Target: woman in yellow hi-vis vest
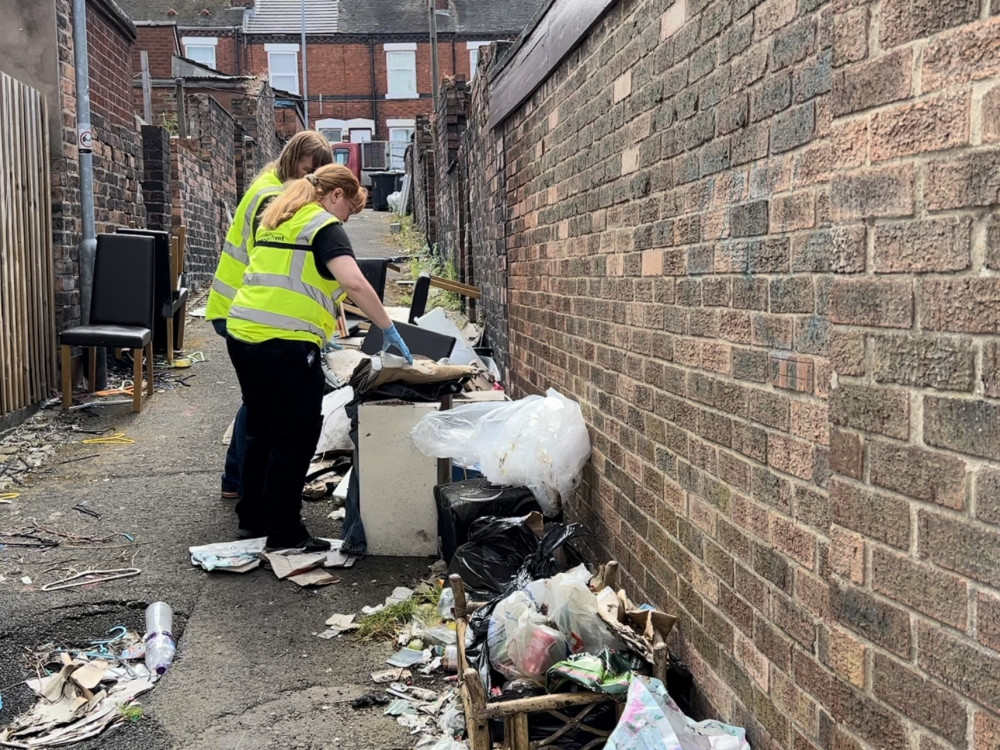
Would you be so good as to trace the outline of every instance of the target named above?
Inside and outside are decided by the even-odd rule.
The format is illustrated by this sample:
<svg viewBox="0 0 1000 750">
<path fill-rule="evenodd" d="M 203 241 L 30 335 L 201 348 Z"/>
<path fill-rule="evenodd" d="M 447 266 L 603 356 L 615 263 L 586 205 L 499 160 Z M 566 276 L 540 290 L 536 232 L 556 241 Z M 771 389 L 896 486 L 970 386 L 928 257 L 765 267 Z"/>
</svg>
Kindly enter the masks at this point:
<svg viewBox="0 0 1000 750">
<path fill-rule="evenodd" d="M 248 254 L 253 247 L 253 227 L 263 206 L 281 192 L 284 182 L 304 176 L 333 161 L 332 149 L 326 137 L 317 131 L 303 131 L 294 135 L 283 148 L 277 160 L 265 166 L 243 195 L 227 235 L 207 301 L 206 316 L 220 336 L 226 336 L 226 320 L 234 297 L 241 286 L 249 258 Z M 242 405 L 237 413 L 221 479 L 221 498 L 234 499 L 239 497 L 241 482 L 241 468 L 245 444 L 245 410 Z"/>
<path fill-rule="evenodd" d="M 325 381 L 320 362 L 320 350 L 336 329 L 335 303 L 347 296 L 383 331 L 383 351 L 394 345 L 411 364 L 413 358 L 376 294 L 358 266 L 343 224 L 364 207 L 367 194 L 346 166 L 331 164 L 304 178 L 287 183 L 285 189 L 263 212 L 243 282 L 233 301 L 226 326 L 229 353 L 238 376 L 246 409 L 246 447 L 243 465 L 243 493 L 236 507 L 240 536 L 267 536 L 267 548 L 329 549 L 329 543 L 312 539 L 301 519 L 301 490 L 322 426 L 321 405 Z"/>
</svg>

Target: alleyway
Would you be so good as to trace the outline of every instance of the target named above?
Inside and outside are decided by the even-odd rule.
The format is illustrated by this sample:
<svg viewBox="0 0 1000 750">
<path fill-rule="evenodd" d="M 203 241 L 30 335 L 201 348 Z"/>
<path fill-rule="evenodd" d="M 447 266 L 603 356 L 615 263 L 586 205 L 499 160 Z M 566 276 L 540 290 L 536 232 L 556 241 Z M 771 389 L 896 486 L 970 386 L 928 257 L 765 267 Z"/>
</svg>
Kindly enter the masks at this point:
<svg viewBox="0 0 1000 750">
<path fill-rule="evenodd" d="M 79 417 L 84 430 L 114 429 L 135 441 L 124 445 L 84 445 L 76 434 L 38 474 L 37 484 L 0 509 L 0 530 L 7 532 L 36 525 L 66 533 L 105 537 L 117 533 L 133 535 L 138 547 L 132 564 L 129 540 L 47 550 L 0 548 L 0 724 L 5 724 L 34 701 L 28 690 L 15 684 L 25 679 L 24 649 L 50 642 L 77 644 L 99 638 L 116 624 L 141 631 L 145 604 L 161 599 L 173 606 L 179 647 L 175 664 L 152 692 L 142 697 L 143 719 L 76 746 L 82 750 L 251 750 L 255 748 L 384 750 L 410 748 L 410 737 L 378 708 L 353 711 L 349 702 L 372 689 L 369 673 L 382 668 L 392 646 L 349 638 L 323 640 L 314 636 L 333 613 L 352 613 L 383 600 L 396 585 L 412 585 L 427 573 L 426 559 L 365 559 L 349 570 L 336 572 L 342 582 L 312 592 L 278 580 L 263 568 L 244 575 L 206 573 L 189 565 L 187 546 L 232 539 L 236 526 L 231 504 L 219 499 L 219 475 L 225 448 L 219 441 L 238 405 L 237 383 L 222 342 L 203 319 L 190 319 L 185 351 L 203 351 L 207 361 L 192 366 L 190 386 L 157 393 L 138 416 L 119 406 Z M 399 254 L 387 241 L 389 215 L 366 213 L 351 220 L 349 228 L 361 256 Z M 131 564 L 142 569 L 140 576 L 85 588 L 42 593 L 39 586 L 75 572 L 101 566 L 120 567 Z M 305 504 L 307 523 L 315 535 L 333 535 L 330 500 Z M 71 509 L 79 502 L 101 515 L 98 520 Z"/>
</svg>

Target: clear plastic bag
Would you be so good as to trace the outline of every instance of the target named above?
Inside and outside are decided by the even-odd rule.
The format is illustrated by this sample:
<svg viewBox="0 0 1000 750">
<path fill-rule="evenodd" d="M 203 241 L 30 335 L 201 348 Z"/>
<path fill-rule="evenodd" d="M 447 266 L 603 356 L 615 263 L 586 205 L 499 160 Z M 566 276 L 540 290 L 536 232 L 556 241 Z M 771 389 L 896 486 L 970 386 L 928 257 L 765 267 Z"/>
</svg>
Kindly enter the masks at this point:
<svg viewBox="0 0 1000 750">
<path fill-rule="evenodd" d="M 744 729 L 712 720 L 696 722 L 684 714 L 667 692 L 660 680 L 638 676 L 631 681 L 625 707 L 617 725 L 606 744 L 606 750 L 750 750 Z"/>
<path fill-rule="evenodd" d="M 598 613 L 597 597 L 587 586 L 592 575 L 583 564 L 568 571 L 529 583 L 525 591 L 537 609 L 548 613 L 548 618 L 567 637 L 569 644 L 569 653 L 589 652 L 595 654 L 607 649 L 624 650 L 625 646 L 608 628 Z"/>
<path fill-rule="evenodd" d="M 322 454 L 329 451 L 348 450 L 353 450 L 354 446 L 350 436 L 351 420 L 344 408 L 354 397 L 353 389 L 349 386 L 330 392 L 324 396 L 321 407 L 323 419 L 323 423 L 315 454 Z"/>
<path fill-rule="evenodd" d="M 545 396 L 531 396 L 511 402 L 491 402 L 470 404 L 426 415 L 410 432 L 416 447 L 427 456 L 452 459 L 462 466 L 479 470 L 494 484 L 526 486 L 533 492 L 545 516 L 553 517 L 561 511 L 561 501 L 567 500 L 580 481 L 580 474 L 592 451 L 589 438 L 579 405 L 550 388 Z"/>
</svg>

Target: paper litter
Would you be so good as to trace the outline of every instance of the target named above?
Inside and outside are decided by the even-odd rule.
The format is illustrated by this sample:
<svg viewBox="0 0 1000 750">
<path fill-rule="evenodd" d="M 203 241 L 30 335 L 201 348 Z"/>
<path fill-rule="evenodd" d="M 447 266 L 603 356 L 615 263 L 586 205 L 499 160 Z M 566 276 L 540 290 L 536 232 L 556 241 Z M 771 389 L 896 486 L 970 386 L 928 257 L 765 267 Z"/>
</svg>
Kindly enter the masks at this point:
<svg viewBox="0 0 1000 750">
<path fill-rule="evenodd" d="M 264 551 L 266 537 L 189 547 L 192 565 L 203 567 L 206 571 L 220 570 L 228 572 L 241 573 L 247 572 L 258 567 L 261 561 L 259 556 Z"/>
</svg>

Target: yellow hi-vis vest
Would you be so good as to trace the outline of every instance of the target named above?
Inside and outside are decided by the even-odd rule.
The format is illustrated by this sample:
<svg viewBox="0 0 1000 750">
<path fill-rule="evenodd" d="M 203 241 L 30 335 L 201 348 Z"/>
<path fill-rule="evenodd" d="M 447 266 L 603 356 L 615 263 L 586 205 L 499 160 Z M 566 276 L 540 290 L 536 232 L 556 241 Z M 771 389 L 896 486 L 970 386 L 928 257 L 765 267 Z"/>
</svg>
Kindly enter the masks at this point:
<svg viewBox="0 0 1000 750">
<path fill-rule="evenodd" d="M 309 203 L 277 228 L 271 229 L 261 226 L 257 231 L 249 265 L 232 305 L 227 322 L 227 333 L 247 343 L 257 343 L 274 338 L 309 341 L 321 346 L 329 339 L 336 328 L 336 303 L 347 297 L 337 281 L 325 278 L 319 273 L 311 244 L 320 228 L 340 221 L 316 203 Z"/>
<path fill-rule="evenodd" d="M 278 195 L 282 189 L 282 184 L 275 170 L 271 169 L 264 172 L 254 180 L 239 202 L 233 222 L 228 231 L 207 302 L 206 320 L 227 319 L 233 299 L 243 282 L 243 275 L 249 263 L 249 252 L 254 245 L 253 225 L 259 210 L 268 198 Z"/>
</svg>

